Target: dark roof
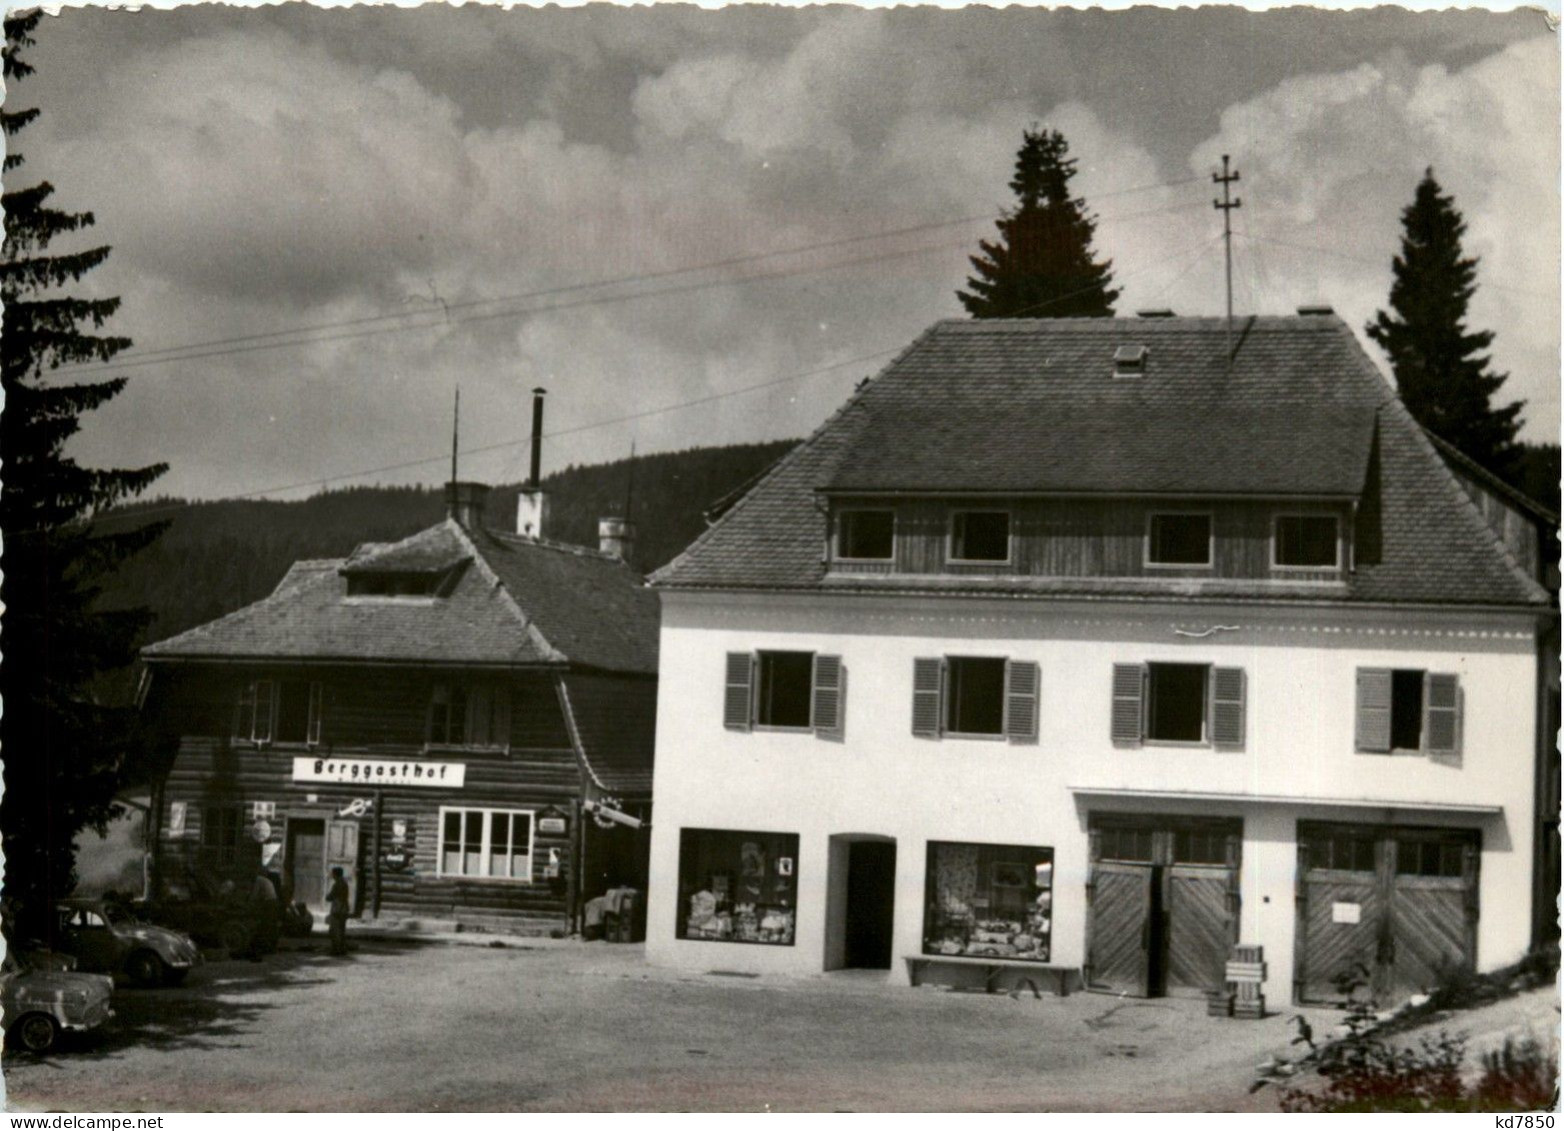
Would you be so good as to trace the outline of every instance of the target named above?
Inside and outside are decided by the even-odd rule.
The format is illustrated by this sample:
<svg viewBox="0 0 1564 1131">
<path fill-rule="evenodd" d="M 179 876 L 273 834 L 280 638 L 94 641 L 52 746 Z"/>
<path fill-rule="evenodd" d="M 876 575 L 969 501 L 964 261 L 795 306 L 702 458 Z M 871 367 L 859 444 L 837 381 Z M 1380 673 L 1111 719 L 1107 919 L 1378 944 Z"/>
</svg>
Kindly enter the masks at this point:
<svg viewBox="0 0 1564 1131">
<path fill-rule="evenodd" d="M 649 797 L 652 789 L 657 686 L 653 681 L 598 673 L 570 673 L 564 676 L 565 694 L 588 774 L 599 788 L 620 796 L 620 800 Z"/>
<path fill-rule="evenodd" d="M 1417 603 L 1546 604 L 1547 594 L 1508 553 L 1346 326 L 1333 314 L 1244 319 L 1239 325 L 1231 374 L 1224 364 L 1225 322 L 1209 318 L 942 321 L 928 329 L 681 555 L 652 577 L 660 587 L 789 589 L 822 587 L 826 520 L 818 492 L 969 492 L 1354 496 L 1375 507 L 1381 538 L 1375 554 L 1361 557 L 1347 584 L 1315 597 Z M 1144 579 L 1126 579 L 1123 587 L 1101 578 L 1057 579 L 1045 586 L 1017 577 L 1016 591 L 1146 596 Z M 1112 356 L 1124 344 L 1148 347 L 1144 376 L 1114 377 Z M 928 579 L 897 575 L 903 588 L 929 588 Z M 1276 586 L 1255 586 L 1253 596 L 1286 599 Z M 1170 580 L 1155 595 L 1190 595 Z M 896 584 L 882 579 L 862 582 L 864 589 Z M 954 587 L 983 590 L 1005 582 Z"/>
<path fill-rule="evenodd" d="M 659 599 L 624 562 L 593 550 L 464 529 L 448 519 L 397 543 L 363 545 L 345 560 L 296 562 L 271 595 L 255 603 L 142 650 L 147 660 L 222 659 L 406 662 L 489 665 L 567 665 L 623 672 L 656 673 Z M 346 573 L 445 569 L 468 563 L 441 598 L 348 596 Z"/>
</svg>

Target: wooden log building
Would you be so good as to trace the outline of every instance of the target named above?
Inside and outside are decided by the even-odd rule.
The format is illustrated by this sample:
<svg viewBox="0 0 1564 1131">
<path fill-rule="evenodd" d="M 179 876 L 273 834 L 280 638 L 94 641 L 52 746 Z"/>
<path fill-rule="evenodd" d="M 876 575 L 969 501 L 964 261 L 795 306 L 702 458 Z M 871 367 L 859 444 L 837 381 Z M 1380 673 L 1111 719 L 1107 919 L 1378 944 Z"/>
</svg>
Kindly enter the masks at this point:
<svg viewBox="0 0 1564 1131">
<path fill-rule="evenodd" d="M 297 561 L 268 598 L 147 648 L 143 705 L 166 751 L 169 769 L 155 797 L 154 862 L 159 884 L 250 882 L 260 868 L 280 876 L 286 895 L 321 910 L 335 865 L 348 875 L 357 915 L 439 920 L 532 933 L 570 930 L 586 900 L 616 886 L 646 887 L 656 693 L 659 600 L 622 558 L 629 527 L 618 520 L 603 520 L 603 546 L 594 550 L 481 528 L 486 486 L 456 481 L 447 486 L 448 519 L 397 543 L 360 545 L 346 559 Z M 544 499 L 534 484 L 520 497 L 518 529 L 541 530 Z"/>
</svg>

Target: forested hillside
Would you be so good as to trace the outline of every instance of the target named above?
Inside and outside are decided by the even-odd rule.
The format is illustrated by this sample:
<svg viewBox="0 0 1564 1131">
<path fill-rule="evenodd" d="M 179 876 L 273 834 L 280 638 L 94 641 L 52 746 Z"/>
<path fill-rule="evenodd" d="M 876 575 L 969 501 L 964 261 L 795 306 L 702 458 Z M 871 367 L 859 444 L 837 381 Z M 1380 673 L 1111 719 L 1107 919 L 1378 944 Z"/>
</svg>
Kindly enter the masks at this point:
<svg viewBox="0 0 1564 1131">
<path fill-rule="evenodd" d="M 151 500 L 129 512 L 148 511 L 171 522 L 165 534 L 106 581 L 102 600 L 108 607 L 147 606 L 155 615 L 147 640 L 162 639 L 267 595 L 295 559 L 346 556 L 358 543 L 398 539 L 435 523 L 445 512 L 440 488 L 359 487 L 329 492 L 298 502 L 235 500 L 190 503 L 175 499 Z M 555 540 L 596 546 L 598 518 L 623 514 L 628 496 L 639 535 L 631 563 L 646 573 L 671 559 L 704 529 L 703 511 L 761 473 L 793 446 L 794 440 L 761 444 L 691 449 L 591 466 L 571 466 L 544 479 L 550 506 L 546 535 Z M 513 530 L 518 483 L 496 487 L 489 500 L 488 524 L 495 529 Z"/>
</svg>

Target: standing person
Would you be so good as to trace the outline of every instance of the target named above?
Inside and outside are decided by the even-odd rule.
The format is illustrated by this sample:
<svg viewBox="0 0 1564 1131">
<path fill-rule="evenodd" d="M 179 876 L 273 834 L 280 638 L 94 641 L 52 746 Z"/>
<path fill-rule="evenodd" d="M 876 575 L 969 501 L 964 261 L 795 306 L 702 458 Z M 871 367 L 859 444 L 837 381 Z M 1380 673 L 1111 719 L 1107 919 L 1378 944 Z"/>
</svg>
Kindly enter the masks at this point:
<svg viewBox="0 0 1564 1131">
<path fill-rule="evenodd" d="M 332 882 L 328 894 L 330 951 L 331 955 L 345 955 L 347 951 L 345 935 L 347 918 L 349 911 L 349 890 L 342 867 L 338 866 L 331 869 Z"/>
</svg>

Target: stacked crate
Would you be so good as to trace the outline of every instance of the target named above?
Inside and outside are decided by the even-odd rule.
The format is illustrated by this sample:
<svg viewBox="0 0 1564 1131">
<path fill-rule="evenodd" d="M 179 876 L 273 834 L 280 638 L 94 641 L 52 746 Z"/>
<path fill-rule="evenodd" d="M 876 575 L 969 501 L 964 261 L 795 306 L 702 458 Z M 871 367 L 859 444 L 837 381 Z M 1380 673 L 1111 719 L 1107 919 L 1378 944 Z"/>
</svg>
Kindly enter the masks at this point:
<svg viewBox="0 0 1564 1131">
<path fill-rule="evenodd" d="M 1265 1015 L 1265 1000 L 1261 989 L 1266 976 L 1266 965 L 1263 958 L 1263 947 L 1256 945 L 1234 945 L 1225 971 L 1226 997 L 1231 1003 L 1231 1014 L 1236 1017 L 1259 1019 Z"/>
</svg>

